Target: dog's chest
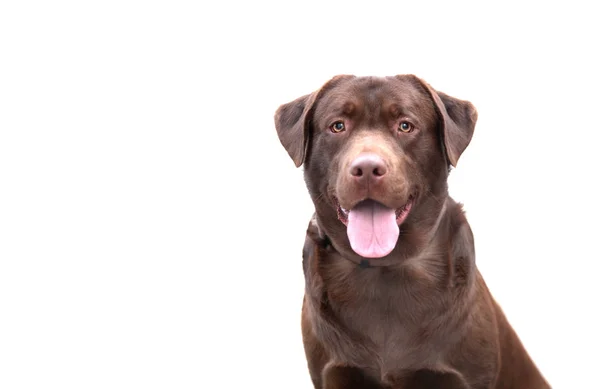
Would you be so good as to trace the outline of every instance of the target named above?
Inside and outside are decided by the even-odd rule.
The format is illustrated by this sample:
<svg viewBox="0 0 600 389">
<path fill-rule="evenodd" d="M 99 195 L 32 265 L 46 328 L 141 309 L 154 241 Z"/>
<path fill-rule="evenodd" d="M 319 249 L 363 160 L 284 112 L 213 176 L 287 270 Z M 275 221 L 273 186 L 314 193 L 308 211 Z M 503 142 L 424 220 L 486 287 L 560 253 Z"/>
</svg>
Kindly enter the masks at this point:
<svg viewBox="0 0 600 389">
<path fill-rule="evenodd" d="M 422 345 L 423 335 L 428 332 L 430 307 L 418 300 L 425 293 L 417 286 L 410 284 L 403 274 L 377 268 L 373 269 L 349 268 L 345 266 L 341 268 L 334 266 L 323 273 L 325 287 L 330 313 L 330 325 L 322 327 L 322 341 L 326 342 L 342 362 L 367 366 L 377 370 L 383 374 L 387 371 L 392 371 L 404 366 L 409 367 L 415 364 L 428 364 L 427 358 L 431 355 Z M 331 335 L 332 326 L 338 334 L 334 339 Z"/>
</svg>

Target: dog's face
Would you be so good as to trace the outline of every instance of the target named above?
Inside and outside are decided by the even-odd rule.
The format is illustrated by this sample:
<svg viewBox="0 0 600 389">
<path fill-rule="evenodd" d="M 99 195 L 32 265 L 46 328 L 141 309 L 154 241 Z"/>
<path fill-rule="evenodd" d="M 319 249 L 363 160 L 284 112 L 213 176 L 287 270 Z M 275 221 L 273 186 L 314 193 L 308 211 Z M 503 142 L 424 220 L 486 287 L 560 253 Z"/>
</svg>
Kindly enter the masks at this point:
<svg viewBox="0 0 600 389">
<path fill-rule="evenodd" d="M 476 119 L 476 111 L 471 104 L 436 92 L 415 76 L 401 76 L 384 78 L 339 76 L 326 83 L 320 90 L 280 107 L 276 115 L 276 125 L 280 140 L 298 167 L 305 163 L 305 178 L 314 203 L 321 220 L 326 220 L 330 230 L 345 229 L 349 243 L 355 253 L 367 258 L 381 258 L 391 253 L 398 243 L 400 228 L 407 228 L 413 220 L 425 217 L 433 201 L 441 201 L 447 193 L 446 181 L 450 163 L 454 166 L 471 139 Z"/>
</svg>

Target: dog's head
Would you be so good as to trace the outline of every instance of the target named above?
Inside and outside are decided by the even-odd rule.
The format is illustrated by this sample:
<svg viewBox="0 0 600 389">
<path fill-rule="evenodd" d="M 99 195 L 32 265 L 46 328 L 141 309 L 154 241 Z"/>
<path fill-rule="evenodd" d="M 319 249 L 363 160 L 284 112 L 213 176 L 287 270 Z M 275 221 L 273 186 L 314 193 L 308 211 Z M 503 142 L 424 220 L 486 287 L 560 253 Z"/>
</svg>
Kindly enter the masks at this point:
<svg viewBox="0 0 600 389">
<path fill-rule="evenodd" d="M 397 245 L 400 224 L 407 228 L 413 220 L 423 219 L 447 197 L 447 177 L 450 165 L 455 166 L 471 139 L 477 118 L 476 110 L 471 103 L 457 99 L 436 91 L 417 77 L 409 74 L 387 78 L 336 76 L 317 91 L 280 106 L 275 115 L 276 129 L 281 142 L 297 166 L 305 165 L 305 179 L 320 220 L 326 220 L 324 228 L 334 233 L 344 228 L 351 247 L 360 256 L 368 258 L 380 258 L 390 254 Z"/>
</svg>

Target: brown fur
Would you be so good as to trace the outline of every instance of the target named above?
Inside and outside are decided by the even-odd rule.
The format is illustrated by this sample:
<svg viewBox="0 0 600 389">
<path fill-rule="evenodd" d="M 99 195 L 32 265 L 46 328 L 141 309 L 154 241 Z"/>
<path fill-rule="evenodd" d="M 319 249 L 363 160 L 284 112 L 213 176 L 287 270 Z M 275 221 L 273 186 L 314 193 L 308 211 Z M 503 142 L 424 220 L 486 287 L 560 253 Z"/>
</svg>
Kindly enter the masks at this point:
<svg viewBox="0 0 600 389">
<path fill-rule="evenodd" d="M 297 166 L 304 164 L 306 181 L 316 212 L 308 227 L 303 254 L 306 288 L 302 311 L 302 332 L 309 371 L 315 388 L 421 388 L 540 389 L 549 388 L 491 295 L 476 267 L 473 236 L 461 206 L 449 197 L 446 183 L 450 166 L 455 166 L 471 139 L 477 118 L 476 110 L 471 104 L 436 91 L 414 75 L 382 78 L 345 76 L 335 77 L 319 90 L 280 107 L 275 118 L 277 131 L 282 143 Z M 412 200 L 412 209 L 401 227 L 401 234 L 393 251 L 383 258 L 366 260 L 355 253 L 350 246 L 345 226 L 338 218 L 338 205 L 348 209 L 368 198 L 395 209 Z M 376 154 L 385 162 L 386 176 L 366 182 L 358 181 L 348 174 L 352 161 L 364 153 Z M 398 123 L 406 120 L 414 124 L 414 130 L 409 133 L 398 132 Z M 338 133 L 330 130 L 331 122 L 344 121 L 345 131 Z"/>
</svg>

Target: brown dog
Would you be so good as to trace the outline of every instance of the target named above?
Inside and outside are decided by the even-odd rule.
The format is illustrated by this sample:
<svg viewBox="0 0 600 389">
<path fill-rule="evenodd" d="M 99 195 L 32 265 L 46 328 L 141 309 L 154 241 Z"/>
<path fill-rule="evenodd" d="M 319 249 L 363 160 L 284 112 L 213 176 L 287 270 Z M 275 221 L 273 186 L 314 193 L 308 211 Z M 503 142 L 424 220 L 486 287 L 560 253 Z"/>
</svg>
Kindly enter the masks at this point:
<svg viewBox="0 0 600 389">
<path fill-rule="evenodd" d="M 316 209 L 308 228 L 303 254 L 303 263 L 306 285 L 302 314 L 302 331 L 309 370 L 315 388 L 481 388 L 530 389 L 549 388 L 491 295 L 475 265 L 473 235 L 460 205 L 448 196 L 447 181 L 450 165 L 455 166 L 471 139 L 478 115 L 472 104 L 436 91 L 414 75 L 402 75 L 388 78 L 336 76 L 319 90 L 280 107 L 275 116 L 276 129 L 281 142 L 297 166 L 304 164 L 305 180 Z"/>
</svg>

